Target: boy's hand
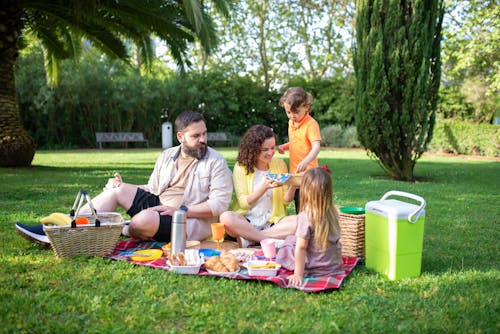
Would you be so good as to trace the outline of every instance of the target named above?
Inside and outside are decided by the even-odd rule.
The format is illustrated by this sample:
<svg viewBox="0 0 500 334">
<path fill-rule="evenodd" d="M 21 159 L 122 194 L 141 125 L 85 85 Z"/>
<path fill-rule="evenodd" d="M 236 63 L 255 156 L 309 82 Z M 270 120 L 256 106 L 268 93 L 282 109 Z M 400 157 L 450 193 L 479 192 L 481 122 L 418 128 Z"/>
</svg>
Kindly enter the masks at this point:
<svg viewBox="0 0 500 334">
<path fill-rule="evenodd" d="M 283 145 L 279 145 L 278 147 L 278 151 L 280 154 L 284 154 L 285 152 L 285 148 L 284 150 Z"/>
<path fill-rule="evenodd" d="M 306 171 L 308 165 L 309 164 L 304 161 L 301 161 L 297 166 L 295 173 L 302 173 Z"/>
</svg>

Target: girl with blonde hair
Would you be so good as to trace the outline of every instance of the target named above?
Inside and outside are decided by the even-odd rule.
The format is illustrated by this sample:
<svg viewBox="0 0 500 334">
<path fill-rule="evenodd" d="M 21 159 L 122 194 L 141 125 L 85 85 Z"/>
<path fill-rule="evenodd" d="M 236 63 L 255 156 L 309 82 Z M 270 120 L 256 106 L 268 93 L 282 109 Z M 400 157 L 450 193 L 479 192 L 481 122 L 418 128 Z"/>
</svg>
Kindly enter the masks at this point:
<svg viewBox="0 0 500 334">
<path fill-rule="evenodd" d="M 333 201 L 333 187 L 330 175 L 324 168 L 312 168 L 305 173 L 301 186 L 300 198 L 301 210 L 297 217 L 297 225 L 295 234 L 286 238 L 284 246 L 278 251 L 277 261 L 288 270 L 293 270 L 294 274 L 288 277 L 289 283 L 293 286 L 301 285 L 304 276 L 321 276 L 337 274 L 341 272 L 342 259 L 340 237 L 340 229 L 336 212 Z"/>
</svg>

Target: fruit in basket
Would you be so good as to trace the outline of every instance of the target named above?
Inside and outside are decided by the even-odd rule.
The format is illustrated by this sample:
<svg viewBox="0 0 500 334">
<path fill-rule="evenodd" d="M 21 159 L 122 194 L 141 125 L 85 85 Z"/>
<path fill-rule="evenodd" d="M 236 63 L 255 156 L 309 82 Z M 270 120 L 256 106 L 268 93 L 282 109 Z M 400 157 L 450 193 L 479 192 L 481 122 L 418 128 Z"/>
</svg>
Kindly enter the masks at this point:
<svg viewBox="0 0 500 334">
<path fill-rule="evenodd" d="M 70 216 L 63 213 L 57 212 L 53 212 L 55 213 L 52 213 L 48 216 L 41 218 L 40 221 L 43 224 L 50 225 L 54 225 L 61 226 L 70 225 L 72 220 Z"/>
<path fill-rule="evenodd" d="M 77 217 L 75 220 L 76 225 L 88 225 L 90 223 L 88 218 L 84 217 Z"/>
</svg>

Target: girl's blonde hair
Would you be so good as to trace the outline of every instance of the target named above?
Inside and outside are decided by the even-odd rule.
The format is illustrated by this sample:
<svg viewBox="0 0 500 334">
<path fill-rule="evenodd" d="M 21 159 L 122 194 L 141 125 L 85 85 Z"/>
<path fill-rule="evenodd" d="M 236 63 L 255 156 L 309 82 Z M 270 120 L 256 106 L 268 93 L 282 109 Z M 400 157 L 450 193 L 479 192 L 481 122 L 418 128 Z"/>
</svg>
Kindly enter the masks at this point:
<svg viewBox="0 0 500 334">
<path fill-rule="evenodd" d="M 336 212 L 333 200 L 333 187 L 330 175 L 324 168 L 313 168 L 306 172 L 302 181 L 300 193 L 300 210 L 305 212 L 308 219 L 311 223 L 318 246 L 322 249 L 326 249 L 328 242 L 328 236 L 332 234 L 338 234 L 340 229 Z"/>
</svg>

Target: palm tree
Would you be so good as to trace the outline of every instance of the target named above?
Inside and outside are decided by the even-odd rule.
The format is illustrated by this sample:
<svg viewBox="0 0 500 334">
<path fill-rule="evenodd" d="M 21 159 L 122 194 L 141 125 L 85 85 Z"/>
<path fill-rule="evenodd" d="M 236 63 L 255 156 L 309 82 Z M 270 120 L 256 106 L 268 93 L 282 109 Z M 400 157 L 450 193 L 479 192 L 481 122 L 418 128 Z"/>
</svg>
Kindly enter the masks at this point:
<svg viewBox="0 0 500 334">
<path fill-rule="evenodd" d="M 181 70 L 190 65 L 187 55 L 188 44 L 198 40 L 207 54 L 216 46 L 216 37 L 213 23 L 207 13 L 206 1 L 198 0 L 28 0 L 0 0 L 0 109 L 0 167 L 30 166 L 37 146 L 22 125 L 15 89 L 15 70 L 19 50 L 27 40 L 26 35 L 32 36 L 41 43 L 44 53 L 48 84 L 53 86 L 57 84 L 59 61 L 79 55 L 81 40 L 88 41 L 110 57 L 129 61 L 130 55 L 126 46 L 130 40 L 135 44 L 141 64 L 147 68 L 154 58 L 151 40 L 153 35 L 165 41 L 173 58 Z M 230 8 L 230 0 L 212 0 L 214 8 L 227 16 Z"/>
</svg>

